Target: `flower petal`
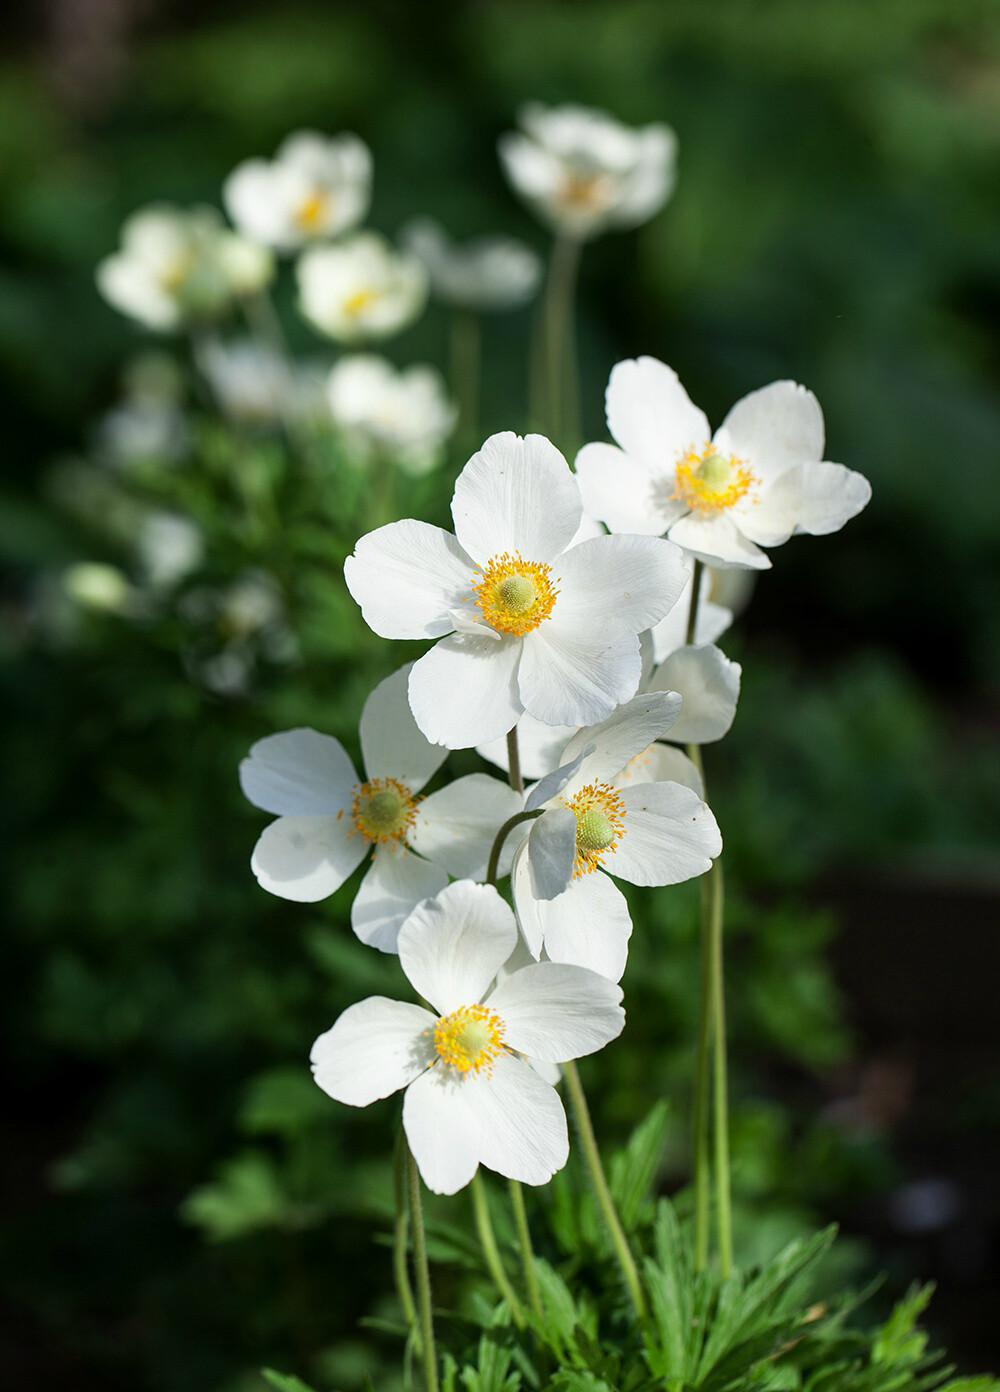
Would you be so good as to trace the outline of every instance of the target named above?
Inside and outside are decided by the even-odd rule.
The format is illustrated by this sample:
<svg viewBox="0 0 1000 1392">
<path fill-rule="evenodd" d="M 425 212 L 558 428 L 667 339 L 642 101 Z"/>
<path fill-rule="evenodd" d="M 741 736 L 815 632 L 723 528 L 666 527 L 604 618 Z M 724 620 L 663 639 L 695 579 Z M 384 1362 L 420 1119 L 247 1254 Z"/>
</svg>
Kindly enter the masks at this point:
<svg viewBox="0 0 1000 1392">
<path fill-rule="evenodd" d="M 354 553 L 345 563 L 344 572 L 348 589 L 360 606 L 366 623 L 383 638 L 435 638 L 450 632 L 454 626 L 448 611 L 469 597 L 474 566 L 454 537 L 442 529 L 411 518 L 381 527 L 358 539 Z"/>
<path fill-rule="evenodd" d="M 372 863 L 364 877 L 351 909 L 351 925 L 358 938 L 368 945 L 385 952 L 396 953 L 399 930 L 416 905 L 444 889 L 448 882 L 447 872 L 400 847 L 384 845 L 376 848 Z"/>
<path fill-rule="evenodd" d="M 608 873 L 637 885 L 664 885 L 678 883 L 704 873 L 721 850 L 721 837 L 713 814 L 691 789 L 675 783 L 636 784 L 622 789 L 621 797 L 626 809 L 625 829 L 616 849 L 603 866 Z"/>
<path fill-rule="evenodd" d="M 551 726 L 524 712 L 517 722 L 518 747 L 522 777 L 529 779 L 538 779 L 558 766 L 561 752 L 567 741 L 575 732 L 576 726 Z M 509 773 L 508 750 L 506 736 L 494 741 L 477 745 L 477 751 L 481 756 Z"/>
<path fill-rule="evenodd" d="M 585 445 L 576 457 L 575 467 L 584 507 L 588 514 L 603 521 L 613 533 L 661 536 L 672 522 L 685 513 L 685 504 L 671 498 L 672 488 L 642 463 L 614 446 L 598 442 Z"/>
<path fill-rule="evenodd" d="M 595 537 L 576 546 L 558 560 L 560 591 L 552 616 L 543 627 L 551 632 L 569 622 L 574 629 L 586 622 L 595 630 L 610 625 L 638 634 L 661 620 L 677 602 L 690 578 L 691 568 L 679 547 L 658 537 L 621 535 Z"/>
<path fill-rule="evenodd" d="M 747 395 L 733 406 L 716 434 L 714 442 L 721 453 L 735 455 L 748 465 L 759 481 L 766 484 L 793 466 L 822 459 L 824 447 L 824 425 L 822 412 L 814 395 L 801 385 L 785 380 L 772 383 Z"/>
<path fill-rule="evenodd" d="M 692 576 L 679 600 L 662 620 L 651 629 L 650 634 L 655 661 L 660 664 L 672 652 L 686 644 L 689 613 L 693 580 Z M 713 576 L 708 568 L 702 568 L 701 583 L 694 639 L 697 645 L 712 643 L 731 626 L 734 617 L 732 610 L 710 601 Z"/>
<path fill-rule="evenodd" d="M 504 978 L 488 998 L 489 1008 L 496 1011 L 505 1023 L 505 1043 L 520 1053 L 548 1062 L 563 1062 L 595 1052 L 621 1033 L 625 1022 L 621 988 L 608 978 L 584 967 L 548 961 L 530 964 Z"/>
<path fill-rule="evenodd" d="M 595 629 L 593 622 L 580 622 L 573 626 L 544 624 L 525 638 L 518 676 L 519 692 L 525 709 L 545 723 L 579 726 L 593 724 L 607 718 L 615 707 L 635 695 L 641 673 L 638 637 L 618 629 Z"/>
<path fill-rule="evenodd" d="M 325 816 L 289 816 L 279 818 L 263 831 L 252 853 L 251 866 L 258 881 L 264 889 L 280 897 L 299 902 L 315 902 L 327 897 L 340 887 L 364 858 L 370 848 L 369 840 L 354 831 L 350 818 Z"/>
<path fill-rule="evenodd" d="M 456 878 L 484 879 L 494 839 L 502 824 L 521 810 L 522 797 L 506 784 L 488 774 L 472 774 L 456 780 L 418 804 L 416 820 L 408 839 L 411 845 L 424 857 L 445 869 Z M 507 838 L 501 858 L 499 875 L 508 873 L 517 841 L 512 835 Z"/>
<path fill-rule="evenodd" d="M 688 744 L 703 744 L 721 739 L 732 726 L 740 689 L 741 665 L 728 659 L 714 644 L 698 647 L 682 647 L 672 654 L 655 672 L 650 683 L 652 689 L 679 693 L 682 699 L 680 713 L 670 733 L 672 741 Z"/>
<path fill-rule="evenodd" d="M 429 742 L 416 725 L 409 703 L 408 684 L 412 664 L 407 664 L 378 684 L 366 700 L 361 717 L 359 732 L 366 778 L 370 780 L 392 776 L 400 780 L 413 792 L 419 791 L 447 757 L 447 750 Z"/>
<path fill-rule="evenodd" d="M 468 1075 L 462 1082 L 462 1099 L 480 1124 L 479 1157 L 482 1164 L 503 1176 L 533 1185 L 545 1184 L 567 1162 L 569 1145 L 565 1113 L 558 1093 L 534 1071 L 528 1063 L 511 1055 L 503 1055 L 495 1061 L 491 1072 Z"/>
<path fill-rule="evenodd" d="M 577 484 L 563 455 L 542 435 L 529 435 L 523 438 L 509 431 L 491 436 L 465 466 L 457 478 L 452 506 L 456 537 L 468 553 L 481 567 L 497 554 L 520 552 L 527 561 L 548 562 L 560 555 L 571 542 L 579 526 L 583 509 Z"/>
<path fill-rule="evenodd" d="M 424 1184 L 434 1193 L 453 1194 L 468 1184 L 478 1168 L 481 1142 L 482 1125 L 478 1116 L 467 1104 L 465 1080 L 457 1077 L 451 1069 L 438 1065 L 425 1072 L 408 1087 L 403 1101 L 403 1124 L 407 1140 Z"/>
<path fill-rule="evenodd" d="M 673 480 L 678 459 L 686 450 L 701 448 L 710 438 L 710 429 L 704 413 L 692 403 L 674 371 L 656 359 L 646 356 L 621 362 L 612 369 L 606 393 L 607 422 L 611 434 L 624 450 L 664 480 Z"/>
<path fill-rule="evenodd" d="M 669 538 L 696 558 L 713 567 L 739 566 L 756 569 L 771 568 L 771 560 L 739 531 L 733 519 L 724 515 L 707 518 L 690 513 L 671 526 Z"/>
<path fill-rule="evenodd" d="M 413 665 L 409 683 L 409 698 L 416 724 L 428 739 L 452 749 L 464 748 L 501 737 L 515 725 L 523 710 L 517 683 L 518 665 L 522 658 L 522 640 L 510 637 L 498 642 L 462 634 L 443 639 Z"/>
<path fill-rule="evenodd" d="M 321 1089 L 336 1100 L 351 1106 L 366 1106 L 403 1088 L 427 1069 L 435 1056 L 434 1044 L 426 1031 L 434 1029 L 434 1017 L 421 1006 L 377 996 L 350 1006 L 328 1031 L 318 1037 L 312 1047 L 311 1062 L 315 1080 Z"/>
<path fill-rule="evenodd" d="M 593 742 L 587 741 L 569 761 L 560 764 L 557 768 L 546 774 L 528 790 L 524 803 L 525 810 L 530 811 L 539 809 L 565 789 L 571 783 L 575 785 L 583 781 L 576 777 L 583 762 L 594 750 Z"/>
<path fill-rule="evenodd" d="M 681 750 L 669 744 L 655 743 L 633 759 L 613 782 L 620 788 L 625 788 L 634 783 L 679 783 L 693 790 L 701 801 L 704 797 L 704 782 L 696 766 Z"/>
<path fill-rule="evenodd" d="M 350 759 L 338 740 L 308 728 L 299 728 L 274 734 L 257 741 L 240 764 L 239 774 L 242 790 L 251 803 L 268 812 L 279 815 L 312 816 L 335 814 L 351 804 L 352 789 L 360 781 Z"/>
<path fill-rule="evenodd" d="M 444 1015 L 466 1005 L 478 1003 L 518 942 L 515 916 L 494 887 L 463 880 L 455 882 L 417 907 L 400 930 L 398 948 L 402 968 L 418 993 Z"/>
<path fill-rule="evenodd" d="M 770 525 L 786 530 L 786 535 L 797 533 L 824 535 L 835 532 L 865 507 L 871 496 L 871 485 L 863 475 L 842 465 L 824 461 L 804 464 L 783 474 L 761 497 L 761 508 L 767 508 L 766 519 Z M 744 522 L 741 518 L 738 525 L 745 530 Z"/>
<path fill-rule="evenodd" d="M 530 868 L 531 893 L 538 899 L 549 900 L 562 893 L 570 883 L 576 852 L 576 816 L 569 808 L 553 808 L 532 823 L 527 845 Z"/>
<path fill-rule="evenodd" d="M 681 710 L 681 698 L 677 693 L 661 689 L 640 694 L 622 706 L 603 723 L 580 730 L 567 745 L 563 756 L 568 760 L 588 744 L 594 744 L 594 751 L 584 758 L 570 786 L 573 793 L 592 781 L 607 781 L 615 777 L 638 755 L 670 731 L 673 739 L 673 728 Z"/>
</svg>

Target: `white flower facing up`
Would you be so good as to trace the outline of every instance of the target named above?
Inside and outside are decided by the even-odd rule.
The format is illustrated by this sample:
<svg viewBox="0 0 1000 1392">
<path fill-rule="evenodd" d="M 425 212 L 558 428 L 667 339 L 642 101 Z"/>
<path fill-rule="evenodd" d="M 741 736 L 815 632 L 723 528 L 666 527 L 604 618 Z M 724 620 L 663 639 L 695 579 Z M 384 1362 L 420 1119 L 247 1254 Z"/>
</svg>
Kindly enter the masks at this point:
<svg viewBox="0 0 1000 1392">
<path fill-rule="evenodd" d="M 223 188 L 223 202 L 235 225 L 245 234 L 280 251 L 290 251 L 312 240 L 334 237 L 357 226 L 365 216 L 371 199 L 372 157 L 366 145 L 352 133 L 329 137 L 313 131 L 301 131 L 286 137 L 272 161 L 256 158 L 242 162 L 229 176 Z"/>
<path fill-rule="evenodd" d="M 414 724 L 405 695 L 410 667 L 404 667 L 378 685 L 366 701 L 359 728 L 366 777 L 360 779 L 340 741 L 307 728 L 282 732 L 257 742 L 239 768 L 244 795 L 255 805 L 279 817 L 260 835 L 250 863 L 260 884 L 271 893 L 299 902 L 314 902 L 333 894 L 373 850 L 373 860 L 352 906 L 352 927 L 361 940 L 384 951 L 395 951 L 399 926 L 417 903 L 445 887 L 449 874 L 482 877 L 496 830 L 522 806 L 519 796 L 499 780 L 483 774 L 472 774 L 423 799 L 417 795 L 445 759 L 447 751 L 426 741 Z"/>
<path fill-rule="evenodd" d="M 537 1186 L 548 1181 L 569 1158 L 566 1118 L 558 1093 L 526 1060 L 555 1065 L 595 1052 L 620 1033 L 624 1023 L 620 988 L 590 971 L 552 963 L 534 963 L 495 980 L 516 949 L 518 934 L 513 914 L 493 887 L 459 881 L 415 909 L 398 934 L 400 962 L 414 989 L 433 1009 L 376 996 L 351 1006 L 313 1045 L 311 1060 L 316 1083 L 335 1100 L 360 1108 L 405 1088 L 402 1126 L 424 1182 L 434 1193 L 453 1194 L 470 1182 L 481 1164 L 506 1177 Z"/>
<path fill-rule="evenodd" d="M 120 250 L 99 263 L 96 274 L 98 287 L 106 300 L 116 309 L 154 330 L 171 331 L 193 321 L 216 317 L 230 307 L 235 297 L 256 291 L 268 282 L 274 270 L 269 252 L 226 228 L 213 208 L 183 209 L 164 204 L 150 206 L 134 213 L 123 225 Z"/>
<path fill-rule="evenodd" d="M 497 312 L 516 309 L 528 303 L 536 293 L 542 280 L 542 261 L 526 244 L 511 238 L 498 236 L 480 238 L 463 244 L 453 241 L 442 227 L 431 219 L 421 219 L 408 225 L 402 236 L 403 243 L 421 261 L 428 273 L 432 293 L 441 300 L 456 307 L 481 312 Z"/>
<path fill-rule="evenodd" d="M 400 331 L 418 317 L 426 303 L 428 287 L 426 271 L 414 255 L 396 252 L 379 233 L 360 233 L 336 245 L 309 247 L 301 256 L 297 264 L 300 308 L 305 318 L 322 333 L 339 342 L 350 344 L 387 337 Z"/>
<path fill-rule="evenodd" d="M 352 452 L 363 462 L 373 456 L 388 457 L 410 474 L 424 474 L 440 462 L 444 444 L 455 425 L 457 411 L 447 395 L 443 379 L 435 368 L 417 365 L 400 371 L 380 356 L 359 354 L 342 358 L 333 369 L 327 381 L 327 397 L 335 425 L 342 431 Z"/>
<path fill-rule="evenodd" d="M 542 436 L 505 433 L 490 437 L 459 474 L 452 503 L 455 535 L 413 519 L 390 524 L 362 537 L 344 566 L 347 584 L 371 629 L 385 638 L 441 640 L 412 667 L 409 699 L 418 727 L 433 742 L 461 748 L 496 739 L 512 728 L 525 710 L 546 723 L 580 725 L 600 721 L 635 693 L 641 673 L 638 633 L 658 622 L 675 602 L 687 578 L 687 566 L 677 548 L 647 536 L 600 536 L 571 547 L 582 517 L 580 493 L 561 453 Z"/>
<path fill-rule="evenodd" d="M 524 106 L 518 117 L 524 133 L 509 133 L 500 139 L 499 152 L 504 171 L 513 188 L 546 224 L 558 233 L 581 241 L 613 228 L 631 228 L 651 218 L 665 204 L 675 185 L 676 136 L 668 125 L 656 123 L 638 129 L 628 127 L 602 111 L 571 105 L 549 108 L 535 103 Z"/>
<path fill-rule="evenodd" d="M 620 447 L 599 443 L 586 445 L 575 460 L 585 507 L 615 532 L 663 534 L 709 565 L 767 569 L 772 563 L 760 548 L 781 545 L 795 533 L 827 534 L 838 530 L 865 507 L 872 493 L 867 479 L 842 465 L 823 461 L 824 426 L 821 408 L 812 393 L 790 381 L 777 381 L 744 397 L 730 411 L 713 438 L 704 413 L 692 403 L 673 370 L 651 357 L 619 362 L 612 371 L 606 395 L 608 429 Z"/>
<path fill-rule="evenodd" d="M 630 778 L 630 765 L 673 728 L 682 704 L 678 694 L 663 691 L 640 694 L 600 725 L 578 731 L 563 748 L 560 772 L 543 780 L 527 795 L 526 808 L 544 807 L 515 856 L 512 878 L 515 905 L 526 943 L 536 958 L 544 949 L 549 959 L 584 966 L 617 981 L 625 969 L 631 925 L 626 899 L 611 880 L 612 876 L 637 885 L 672 885 L 704 873 L 721 850 L 721 838 L 714 816 L 697 791 L 679 781 L 651 781 L 644 776 Z"/>
</svg>

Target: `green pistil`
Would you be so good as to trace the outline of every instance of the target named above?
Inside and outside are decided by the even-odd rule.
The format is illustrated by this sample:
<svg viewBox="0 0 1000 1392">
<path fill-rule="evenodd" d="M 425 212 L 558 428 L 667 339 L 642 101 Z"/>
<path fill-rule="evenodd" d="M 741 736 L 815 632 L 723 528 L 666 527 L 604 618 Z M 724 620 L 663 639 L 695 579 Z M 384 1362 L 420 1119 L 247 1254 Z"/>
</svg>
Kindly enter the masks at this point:
<svg viewBox="0 0 1000 1392">
<path fill-rule="evenodd" d="M 404 803 L 399 793 L 391 789 L 385 789 L 373 794 L 367 799 L 362 814 L 362 820 L 368 823 L 375 831 L 389 831 L 397 825 L 404 808 Z"/>
<path fill-rule="evenodd" d="M 614 836 L 613 824 L 607 816 L 596 808 L 592 808 L 577 816 L 576 844 L 580 850 L 594 852 L 608 849 Z"/>
<path fill-rule="evenodd" d="M 714 491 L 719 491 L 727 487 L 730 481 L 732 470 L 730 461 L 717 453 L 712 452 L 705 457 L 695 471 L 697 478 L 709 488 Z"/>
<path fill-rule="evenodd" d="M 534 583 L 527 576 L 511 575 L 504 579 L 498 587 L 497 596 L 500 603 L 509 614 L 519 615 L 529 609 L 536 599 L 536 591 Z"/>
</svg>

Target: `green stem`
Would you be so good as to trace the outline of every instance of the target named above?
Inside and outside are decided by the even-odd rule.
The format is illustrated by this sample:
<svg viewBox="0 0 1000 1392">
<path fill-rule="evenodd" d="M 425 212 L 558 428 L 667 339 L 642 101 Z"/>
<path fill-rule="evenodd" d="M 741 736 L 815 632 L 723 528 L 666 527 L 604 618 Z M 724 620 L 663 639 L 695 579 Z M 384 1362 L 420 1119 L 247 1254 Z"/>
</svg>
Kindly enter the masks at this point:
<svg viewBox="0 0 1000 1392">
<path fill-rule="evenodd" d="M 711 936 L 706 926 L 709 920 L 711 892 L 708 873 L 701 878 L 701 944 L 700 989 L 693 1114 L 694 1236 L 695 1270 L 705 1270 L 708 1258 L 710 1161 L 709 1156 L 709 1052 L 712 1033 L 712 997 Z"/>
<path fill-rule="evenodd" d="M 713 1103 L 716 1209 L 719 1246 L 720 1270 L 724 1280 L 733 1271 L 727 1081 L 726 1032 L 724 990 L 723 936 L 724 881 L 721 859 L 715 859 L 708 874 L 710 885 L 710 922 L 712 1002 L 715 1027 L 713 1082 Z"/>
<path fill-rule="evenodd" d="M 544 1320 L 544 1311 L 534 1263 L 534 1255 L 529 1229 L 522 1185 L 514 1180 L 509 1180 L 509 1189 L 520 1250 L 526 1288 L 532 1309 L 538 1320 Z"/>
<path fill-rule="evenodd" d="M 520 1329 L 524 1324 L 523 1310 L 504 1269 L 495 1237 L 489 1212 L 487 1198 L 481 1174 L 476 1172 L 470 1184 L 476 1225 L 486 1264 L 501 1295 L 509 1305 L 514 1322 Z"/>
<path fill-rule="evenodd" d="M 636 1264 L 617 1213 L 604 1172 L 583 1088 L 575 1062 L 571 1061 L 562 1065 L 581 1143 L 597 1201 L 602 1213 L 621 1270 L 630 1294 L 635 1311 L 640 1320 L 646 1320 L 647 1307 Z"/>
<path fill-rule="evenodd" d="M 409 1277 L 407 1260 L 409 1229 L 409 1218 L 406 1204 L 405 1155 L 406 1142 L 402 1128 L 399 1129 L 394 1150 L 394 1192 L 396 1213 L 393 1244 L 393 1267 L 396 1286 L 408 1328 L 412 1330 L 418 1319 Z"/>
<path fill-rule="evenodd" d="M 696 559 L 694 563 L 692 582 L 692 589 L 687 622 L 685 643 L 689 645 L 694 643 L 697 624 L 697 620 L 704 565 L 701 560 Z"/>
<path fill-rule="evenodd" d="M 520 764 L 519 746 L 517 726 L 516 725 L 506 734 L 510 785 L 516 792 L 523 793 L 524 785 Z"/>
<path fill-rule="evenodd" d="M 551 252 L 544 304 L 544 355 L 548 402 L 548 424 L 552 439 L 559 446 L 567 449 L 578 442 L 579 431 L 578 389 L 574 324 L 574 300 L 581 245 L 577 239 L 557 235 Z"/>
<path fill-rule="evenodd" d="M 481 333 L 479 317 L 472 311 L 459 309 L 454 312 L 451 325 L 451 391 L 458 410 L 458 422 L 457 435 L 460 442 L 472 443 L 477 439 L 481 372 Z"/>
<path fill-rule="evenodd" d="M 489 858 L 485 883 L 495 886 L 499 865 L 500 857 L 504 843 L 511 830 L 522 822 L 534 819 L 542 815 L 543 809 L 537 809 L 529 811 L 522 811 L 514 815 L 502 824 L 495 837 Z"/>
<path fill-rule="evenodd" d="M 413 1233 L 414 1262 L 417 1280 L 417 1297 L 421 1335 L 421 1354 L 424 1368 L 426 1392 L 439 1392 L 431 1294 L 419 1176 L 416 1164 L 408 1146 L 404 1144 L 409 1189 L 410 1217 Z"/>
</svg>

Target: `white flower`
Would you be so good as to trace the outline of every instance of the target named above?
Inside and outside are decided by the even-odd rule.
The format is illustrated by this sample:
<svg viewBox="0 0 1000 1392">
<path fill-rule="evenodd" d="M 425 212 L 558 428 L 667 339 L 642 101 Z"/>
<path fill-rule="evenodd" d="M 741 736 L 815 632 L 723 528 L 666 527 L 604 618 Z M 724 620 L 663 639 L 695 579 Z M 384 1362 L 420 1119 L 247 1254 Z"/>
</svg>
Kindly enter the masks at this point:
<svg viewBox="0 0 1000 1392">
<path fill-rule="evenodd" d="M 374 996 L 351 1007 L 314 1043 L 311 1058 L 316 1083 L 336 1101 L 362 1107 L 405 1088 L 402 1126 L 424 1182 L 434 1193 L 453 1194 L 470 1182 L 480 1164 L 510 1178 L 534 1185 L 546 1183 L 568 1158 L 567 1120 L 558 1094 L 527 1060 L 552 1065 L 595 1052 L 620 1033 L 624 1023 L 620 989 L 589 970 L 539 962 L 511 972 L 493 984 L 516 947 L 517 931 L 513 914 L 493 887 L 459 881 L 417 908 L 398 934 L 400 962 L 413 987 L 434 1009 Z"/>
<path fill-rule="evenodd" d="M 598 443 L 585 445 L 575 460 L 585 507 L 615 532 L 663 534 L 709 565 L 769 568 L 772 562 L 758 547 L 780 545 L 795 533 L 826 534 L 836 531 L 864 508 L 872 493 L 865 477 L 839 464 L 823 462 L 824 426 L 820 406 L 810 391 L 790 381 L 775 382 L 742 398 L 731 410 L 713 438 L 704 414 L 693 405 L 672 369 L 651 357 L 619 362 L 612 371 L 606 395 L 608 429 L 621 447 Z"/>
<path fill-rule="evenodd" d="M 334 246 L 318 246 L 307 249 L 297 263 L 300 307 L 305 318 L 322 332 L 337 341 L 349 343 L 390 336 L 409 325 L 423 310 L 427 295 L 427 275 L 416 257 L 395 251 L 381 235 L 366 231 Z"/>
<path fill-rule="evenodd" d="M 458 749 L 501 737 L 526 710 L 546 723 L 579 725 L 603 719 L 634 694 L 641 674 L 638 634 L 663 618 L 682 589 L 688 572 L 678 550 L 647 537 L 601 536 L 568 549 L 581 522 L 579 491 L 562 455 L 543 436 L 492 435 L 459 474 L 452 503 L 455 535 L 414 519 L 393 523 L 362 537 L 344 566 L 347 583 L 369 626 L 384 638 L 442 639 L 414 665 L 408 689 L 417 726 L 433 741 Z"/>
<path fill-rule="evenodd" d="M 537 958 L 544 947 L 549 959 L 586 966 L 616 981 L 624 970 L 631 927 L 627 903 L 609 876 L 637 885 L 672 885 L 704 873 L 721 850 L 721 838 L 714 816 L 697 791 L 677 781 L 651 781 L 629 778 L 629 765 L 672 728 L 682 704 L 677 693 L 659 691 L 639 695 L 599 725 L 576 732 L 563 749 L 558 773 L 542 780 L 527 796 L 526 808 L 544 807 L 515 856 L 512 878 L 515 906 L 528 947 Z"/>
<path fill-rule="evenodd" d="M 481 238 L 461 244 L 453 241 L 442 227 L 431 219 L 421 219 L 408 225 L 402 235 L 403 244 L 421 261 L 428 273 L 432 293 L 443 301 L 461 308 L 486 312 L 512 310 L 530 302 L 542 280 L 542 261 L 529 246 L 512 238 L 497 236 Z"/>
<path fill-rule="evenodd" d="M 260 288 L 269 279 L 273 268 L 269 254 L 225 228 L 218 214 L 211 208 L 182 209 L 165 205 L 152 205 L 133 214 L 123 225 L 121 250 L 99 263 L 96 274 L 98 288 L 111 305 L 148 327 L 167 332 L 193 320 L 215 317 L 229 307 L 235 297 Z"/>
<path fill-rule="evenodd" d="M 653 124 L 637 129 L 628 127 L 602 111 L 571 105 L 549 108 L 533 102 L 518 114 L 524 133 L 508 133 L 498 143 L 501 162 L 512 186 L 544 222 L 557 232 L 582 241 L 610 228 L 632 228 L 652 217 L 665 203 L 675 183 L 676 135 L 666 124 Z"/>
<path fill-rule="evenodd" d="M 411 474 L 425 473 L 440 461 L 442 446 L 455 425 L 456 410 L 448 398 L 442 377 L 433 367 L 413 366 L 401 371 L 384 359 L 367 353 L 343 357 L 331 371 L 327 384 L 327 396 L 335 424 L 344 432 L 355 453 L 363 458 L 372 454 L 386 455 Z"/>
<path fill-rule="evenodd" d="M 169 589 L 192 573 L 201 564 L 205 549 L 204 535 L 198 526 L 188 517 L 160 509 L 153 509 L 144 517 L 136 543 L 137 558 L 146 582 L 155 589 Z"/>
<path fill-rule="evenodd" d="M 357 226 L 365 216 L 371 199 L 372 157 L 366 145 L 352 133 L 329 137 L 313 131 L 301 131 L 286 137 L 272 161 L 256 158 L 244 161 L 228 176 L 223 189 L 223 201 L 234 224 L 249 236 L 282 251 L 294 250 L 308 241 L 333 237 Z"/>
<path fill-rule="evenodd" d="M 215 339 L 205 345 L 199 356 L 199 366 L 207 379 L 213 395 L 224 412 L 233 419 L 252 424 L 270 423 L 280 419 L 294 395 L 294 370 L 282 353 L 250 337 L 223 341 Z"/>
<path fill-rule="evenodd" d="M 499 780 L 478 773 L 458 780 L 422 800 L 416 796 L 447 756 L 445 750 L 428 742 L 416 728 L 406 699 L 408 665 L 377 685 L 365 703 L 359 730 L 366 778 L 360 779 L 340 741 L 307 728 L 283 732 L 257 742 L 239 768 L 244 795 L 255 805 L 278 816 L 258 840 L 250 863 L 260 884 L 271 893 L 300 902 L 313 902 L 333 894 L 373 849 L 375 854 L 352 907 L 352 926 L 362 941 L 386 951 L 395 951 L 398 929 L 415 904 L 444 888 L 449 875 L 483 875 L 497 828 L 521 807 L 520 797 Z"/>
<path fill-rule="evenodd" d="M 691 575 L 677 603 L 659 624 L 650 630 L 653 660 L 660 664 L 679 648 L 685 645 L 694 579 Z M 693 640 L 696 645 L 712 643 L 729 629 L 733 621 L 733 611 L 712 599 L 715 588 L 715 577 L 709 567 L 702 567 L 695 631 Z"/>
</svg>

